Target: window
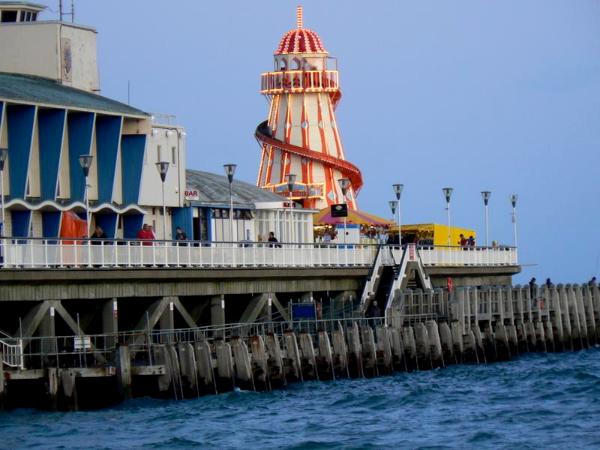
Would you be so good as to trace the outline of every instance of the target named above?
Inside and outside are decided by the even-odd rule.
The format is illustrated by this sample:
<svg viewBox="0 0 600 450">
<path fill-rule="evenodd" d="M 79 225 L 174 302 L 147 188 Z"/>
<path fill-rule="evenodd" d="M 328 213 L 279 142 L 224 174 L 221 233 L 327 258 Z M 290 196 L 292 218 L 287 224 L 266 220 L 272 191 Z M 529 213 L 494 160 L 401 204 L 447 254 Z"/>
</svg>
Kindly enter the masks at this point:
<svg viewBox="0 0 600 450">
<path fill-rule="evenodd" d="M 0 22 L 6 23 L 17 22 L 17 17 L 18 11 L 12 11 L 6 10 L 1 13 L 1 18 Z"/>
<path fill-rule="evenodd" d="M 177 164 L 177 150 L 175 146 L 172 146 L 171 148 L 172 164 L 175 165 Z"/>
<path fill-rule="evenodd" d="M 36 21 L 37 17 L 37 13 L 33 12 L 31 14 L 31 21 Z"/>
<path fill-rule="evenodd" d="M 157 145 L 157 162 L 161 162 L 162 145 Z"/>
</svg>

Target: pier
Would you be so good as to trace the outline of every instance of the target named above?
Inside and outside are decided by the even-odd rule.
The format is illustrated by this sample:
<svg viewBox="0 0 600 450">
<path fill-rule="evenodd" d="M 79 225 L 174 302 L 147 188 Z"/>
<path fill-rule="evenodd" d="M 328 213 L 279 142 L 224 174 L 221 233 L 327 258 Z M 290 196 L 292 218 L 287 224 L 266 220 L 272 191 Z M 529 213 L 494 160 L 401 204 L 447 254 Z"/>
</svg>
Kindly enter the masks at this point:
<svg viewBox="0 0 600 450">
<path fill-rule="evenodd" d="M 174 302 L 166 301 L 163 310 L 157 305 L 136 330 L 86 335 L 79 321 L 71 324 L 77 332 L 63 335 L 51 334 L 53 321 L 45 320 L 40 336 L 0 338 L 2 365 L 0 396 L 5 407 L 29 406 L 53 409 L 74 409 L 106 406 L 131 397 L 144 396 L 178 399 L 225 392 L 236 388 L 261 391 L 280 388 L 292 382 L 381 376 L 397 372 L 424 370 L 462 363 L 489 363 L 508 360 L 528 352 L 576 351 L 595 345 L 600 338 L 600 291 L 597 286 L 560 285 L 531 291 L 530 287 L 459 287 L 450 293 L 444 289 L 404 289 L 396 293 L 382 317 L 364 318 L 362 296 L 338 306 L 325 304 L 319 319 L 297 320 L 282 313 L 258 317 L 249 322 L 178 328 L 173 321 Z M 117 310 L 104 310 L 106 321 L 118 322 Z M 63 313 L 57 305 L 52 317 Z M 164 325 L 160 330 L 153 327 L 158 321 Z M 48 309 L 36 314 L 49 316 Z"/>
</svg>

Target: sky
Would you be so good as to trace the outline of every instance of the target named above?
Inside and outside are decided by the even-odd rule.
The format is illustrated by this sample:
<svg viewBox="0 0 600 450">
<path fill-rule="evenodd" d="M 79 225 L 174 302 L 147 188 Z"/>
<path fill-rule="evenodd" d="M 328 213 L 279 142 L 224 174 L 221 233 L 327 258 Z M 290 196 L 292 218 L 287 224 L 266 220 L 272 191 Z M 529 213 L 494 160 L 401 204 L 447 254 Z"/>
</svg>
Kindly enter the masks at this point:
<svg viewBox="0 0 600 450">
<path fill-rule="evenodd" d="M 304 26 L 316 30 L 330 54 L 338 59 L 343 96 L 336 113 L 347 159 L 360 166 L 366 184 L 358 196 L 359 208 L 389 218 L 388 201 L 393 199 L 392 183 L 403 183 L 402 209 L 403 223 L 446 223 L 446 213 L 442 187 L 453 186 L 452 223 L 476 230 L 482 244 L 485 232 L 481 190 L 490 190 L 490 239 L 507 245 L 513 242 L 509 195 L 517 193 L 519 258 L 524 270 L 514 281 L 523 282 L 533 276 L 558 282 L 583 282 L 600 273 L 600 28 L 600 3 L 596 0 L 505 0 L 501 2 L 418 0 L 375 0 L 366 2 L 304 0 Z M 272 70 L 274 52 L 283 33 L 295 27 L 295 2 L 284 0 L 221 1 L 169 0 L 76 0 L 76 22 L 97 28 L 102 95 L 127 102 L 127 84 L 131 85 L 131 104 L 148 112 L 173 114 L 188 133 L 188 167 L 221 173 L 223 163 L 238 163 L 236 178 L 255 183 L 259 164 L 260 149 L 252 135 L 257 124 L 266 119 L 269 104 L 258 92 L 261 72 Z M 44 0 L 53 9 L 45 17 L 56 15 L 58 0 Z"/>
</svg>

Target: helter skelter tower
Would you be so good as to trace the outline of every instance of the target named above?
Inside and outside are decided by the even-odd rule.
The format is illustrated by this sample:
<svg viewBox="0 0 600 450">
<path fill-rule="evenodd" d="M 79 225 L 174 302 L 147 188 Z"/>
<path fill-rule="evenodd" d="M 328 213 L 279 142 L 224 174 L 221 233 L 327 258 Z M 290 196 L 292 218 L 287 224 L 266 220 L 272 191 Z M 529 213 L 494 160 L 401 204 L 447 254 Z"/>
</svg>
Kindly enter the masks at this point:
<svg viewBox="0 0 600 450">
<path fill-rule="evenodd" d="M 347 179 L 351 181 L 345 200 L 350 209 L 356 209 L 356 195 L 363 184 L 361 172 L 356 166 L 346 160 L 335 116 L 335 109 L 341 97 L 336 59 L 329 56 L 317 34 L 313 31 L 303 27 L 302 6 L 297 8 L 297 28 L 284 34 L 274 55 L 274 71 L 261 74 L 261 91 L 270 101 L 269 119 L 258 126 L 255 135 L 262 148 L 261 162 L 257 182 L 258 186 L 292 198 L 307 208 L 321 209 L 329 205 L 344 202 L 338 179 Z M 298 177 L 290 194 L 287 176 L 290 172 Z"/>
</svg>

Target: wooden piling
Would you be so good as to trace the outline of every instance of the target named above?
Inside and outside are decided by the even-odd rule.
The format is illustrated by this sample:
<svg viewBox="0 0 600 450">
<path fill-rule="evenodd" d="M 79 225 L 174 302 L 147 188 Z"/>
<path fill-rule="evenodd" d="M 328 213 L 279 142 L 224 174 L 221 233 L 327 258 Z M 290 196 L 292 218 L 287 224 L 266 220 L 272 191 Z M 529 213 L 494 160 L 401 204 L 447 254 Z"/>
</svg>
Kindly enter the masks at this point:
<svg viewBox="0 0 600 450">
<path fill-rule="evenodd" d="M 131 391 L 132 380 L 131 367 L 131 358 L 129 348 L 127 345 L 119 345 L 117 348 L 116 363 L 118 392 L 120 397 L 124 399 L 130 399 L 132 394 Z M 51 385 L 50 381 L 49 385 Z"/>
<path fill-rule="evenodd" d="M 333 357 L 334 375 L 337 377 L 349 377 L 348 356 L 348 350 L 343 329 L 340 325 L 332 334 L 333 352 Z"/>
<path fill-rule="evenodd" d="M 363 370 L 365 377 L 373 377 L 378 376 L 377 358 L 376 353 L 376 348 L 373 331 L 373 329 L 368 325 L 361 328 Z"/>
<path fill-rule="evenodd" d="M 234 363 L 232 353 L 231 345 L 227 342 L 221 339 L 217 339 L 215 343 L 215 348 L 217 364 L 217 372 L 216 383 L 218 392 L 224 392 L 233 390 L 235 387 L 235 378 Z"/>
<path fill-rule="evenodd" d="M 478 323 L 475 323 L 471 329 L 473 336 L 475 344 L 475 348 L 477 356 L 477 363 L 484 363 L 488 362 L 487 360 L 483 342 L 483 337 Z"/>
<path fill-rule="evenodd" d="M 293 331 L 286 331 L 284 334 L 285 345 L 286 349 L 286 358 L 284 359 L 285 369 L 285 379 L 292 381 L 303 381 L 302 364 L 301 366 L 300 353 L 298 347 L 296 336 Z"/>
<path fill-rule="evenodd" d="M 299 341 L 300 341 L 300 357 L 303 379 L 306 380 L 318 380 L 319 376 L 312 337 L 309 333 L 301 333 Z"/>
<path fill-rule="evenodd" d="M 494 332 L 496 352 L 496 356 L 498 361 L 507 361 L 511 359 L 511 355 L 509 343 L 507 330 L 505 325 L 501 322 L 496 322 Z"/>
<path fill-rule="evenodd" d="M 197 369 L 198 383 L 198 389 L 201 394 L 217 393 L 216 384 L 212 354 L 212 351 L 209 343 L 204 339 L 202 339 L 194 344 L 194 349 Z"/>
<path fill-rule="evenodd" d="M 321 380 L 331 380 L 335 379 L 335 372 L 333 364 L 333 357 L 332 350 L 328 333 L 323 330 L 318 332 L 318 354 L 316 358 L 317 371 Z"/>
<path fill-rule="evenodd" d="M 464 336 L 461 336 L 461 344 L 463 348 L 462 359 L 461 357 L 462 362 L 469 363 L 473 363 L 477 364 L 479 361 L 478 356 L 477 345 L 474 333 L 472 329 L 469 329 Z"/>
<path fill-rule="evenodd" d="M 393 366 L 396 371 L 407 371 L 405 356 L 405 351 L 403 342 L 401 334 L 401 329 L 394 327 L 390 329 L 392 348 Z"/>
<path fill-rule="evenodd" d="M 430 320 L 425 323 L 426 327 L 430 345 L 430 351 L 431 363 L 433 368 L 437 368 L 444 367 L 444 362 L 440 337 L 438 323 L 434 320 Z"/>
<path fill-rule="evenodd" d="M 451 334 L 453 345 L 453 350 L 457 363 L 461 363 L 464 358 L 464 351 L 465 351 L 463 339 L 463 332 L 462 327 L 460 322 L 454 321 L 451 324 Z M 476 352 L 475 346 L 472 350 Z"/>
<path fill-rule="evenodd" d="M 264 340 L 262 336 L 259 335 L 253 336 L 249 339 L 251 351 L 252 373 L 254 384 L 254 389 L 262 391 L 266 391 L 271 389 L 269 379 L 268 357 Z"/>
<path fill-rule="evenodd" d="M 511 357 L 515 357 L 519 354 L 519 350 L 518 338 L 517 334 L 516 327 L 513 323 L 511 323 L 505 326 L 506 330 L 507 337 L 509 349 Z"/>
<path fill-rule="evenodd" d="M 452 334 L 449 326 L 447 322 L 443 322 L 439 324 L 439 333 L 441 345 L 443 361 L 444 361 L 445 365 L 456 364 L 457 362 L 454 352 L 454 348 L 452 340 Z"/>
<path fill-rule="evenodd" d="M 75 371 L 71 369 L 64 369 L 60 371 L 62 389 L 63 401 L 63 408 L 72 411 L 78 411 L 79 408 L 77 396 L 76 377 L 77 376 Z"/>
<path fill-rule="evenodd" d="M 362 350 L 360 339 L 360 334 L 358 326 L 355 321 L 347 330 L 348 348 L 348 367 L 350 376 L 354 378 L 364 377 L 363 365 Z"/>
<path fill-rule="evenodd" d="M 418 362 L 416 342 L 413 327 L 409 326 L 402 327 L 402 341 L 404 344 L 406 366 L 408 371 L 419 370 Z"/>
<path fill-rule="evenodd" d="M 535 328 L 536 344 L 536 352 L 547 352 L 546 339 L 545 332 L 543 323 L 540 319 L 534 323 Z"/>
<path fill-rule="evenodd" d="M 283 359 L 279 338 L 279 336 L 273 333 L 269 333 L 266 337 L 266 347 L 268 355 L 268 377 L 271 388 L 279 388 L 286 385 L 285 369 Z"/>
<path fill-rule="evenodd" d="M 393 363 L 391 335 L 391 331 L 386 325 L 381 325 L 376 327 L 377 349 L 377 366 L 379 374 L 390 374 L 393 370 Z"/>
<path fill-rule="evenodd" d="M 230 341 L 233 356 L 236 382 L 236 386 L 243 390 L 255 390 L 251 361 L 247 346 L 244 340 L 240 337 L 235 337 Z"/>
</svg>

